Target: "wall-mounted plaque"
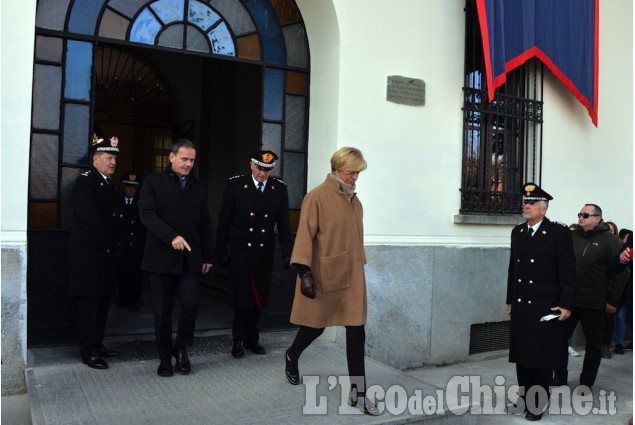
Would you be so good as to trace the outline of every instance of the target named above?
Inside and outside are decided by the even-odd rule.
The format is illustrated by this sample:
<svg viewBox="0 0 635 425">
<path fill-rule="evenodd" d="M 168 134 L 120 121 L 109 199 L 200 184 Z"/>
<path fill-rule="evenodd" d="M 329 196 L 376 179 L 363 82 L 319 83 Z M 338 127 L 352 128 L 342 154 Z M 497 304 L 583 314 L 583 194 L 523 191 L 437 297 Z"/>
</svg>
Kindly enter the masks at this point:
<svg viewBox="0 0 635 425">
<path fill-rule="evenodd" d="M 394 103 L 415 106 L 423 106 L 425 103 L 425 84 L 423 80 L 414 78 L 393 75 L 387 77 L 386 100 Z"/>
</svg>

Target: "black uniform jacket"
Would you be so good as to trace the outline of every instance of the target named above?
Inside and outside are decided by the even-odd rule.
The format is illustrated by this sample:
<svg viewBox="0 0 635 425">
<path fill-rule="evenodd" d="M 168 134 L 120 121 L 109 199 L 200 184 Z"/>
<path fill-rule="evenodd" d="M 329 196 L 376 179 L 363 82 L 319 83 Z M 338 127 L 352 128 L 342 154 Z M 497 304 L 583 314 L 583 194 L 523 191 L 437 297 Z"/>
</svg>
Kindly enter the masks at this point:
<svg viewBox="0 0 635 425">
<path fill-rule="evenodd" d="M 130 205 L 125 204 L 125 197 L 124 200 L 123 214 L 122 235 L 126 241 L 126 248 L 123 254 L 121 254 L 119 263 L 120 273 L 135 273 L 139 271 L 146 241 L 146 229 L 140 221 L 138 203 L 138 197 L 135 197 Z"/>
<path fill-rule="evenodd" d="M 116 285 L 117 265 L 117 259 L 111 255 L 111 251 L 119 241 L 122 222 L 123 206 L 122 196 L 115 184 L 109 185 L 98 171 L 93 169 L 80 175 L 74 183 L 71 194 L 71 202 L 73 213 L 71 232 L 69 241 L 70 277 L 70 283 L 69 292 L 71 296 L 82 297 L 110 297 L 114 295 Z"/>
<path fill-rule="evenodd" d="M 575 303 L 576 278 L 575 259 L 573 251 L 571 232 L 566 226 L 551 222 L 545 217 L 535 234 L 527 239 L 527 224 L 523 223 L 513 229 L 511 235 L 511 252 L 508 272 L 507 295 L 506 303 L 511 305 L 511 333 L 509 361 L 517 363 L 531 369 L 555 369 L 567 354 L 567 343 L 563 321 L 554 320 L 541 322 L 540 318 L 553 312 L 549 309 L 557 306 L 573 310 Z"/>
<path fill-rule="evenodd" d="M 272 275 L 273 258 L 275 245 L 274 228 L 276 224 L 283 258 L 290 257 L 292 249 L 290 229 L 288 194 L 286 184 L 276 177 L 269 177 L 263 193 L 259 194 L 252 178 L 251 174 L 231 178 L 228 182 L 223 197 L 223 202 L 219 216 L 216 246 L 218 257 L 229 255 L 231 266 L 232 287 L 231 289 L 232 301 L 235 308 L 251 309 L 258 303 L 263 307 L 267 306 Z M 255 299 L 254 291 L 256 291 L 258 300 Z"/>
<path fill-rule="evenodd" d="M 201 273 L 203 263 L 212 263 L 212 243 L 211 226 L 206 187 L 194 173 L 188 174 L 185 189 L 181 189 L 180 181 L 176 173 L 169 166 L 166 170 L 152 175 L 146 178 L 140 192 L 139 205 L 140 218 L 147 231 L 147 236 L 142 265 L 142 270 L 155 273 L 181 275 L 185 261 L 192 272 Z M 183 237 L 191 248 L 191 252 L 186 250 L 178 251 L 171 246 L 172 240 L 179 235 Z"/>
</svg>

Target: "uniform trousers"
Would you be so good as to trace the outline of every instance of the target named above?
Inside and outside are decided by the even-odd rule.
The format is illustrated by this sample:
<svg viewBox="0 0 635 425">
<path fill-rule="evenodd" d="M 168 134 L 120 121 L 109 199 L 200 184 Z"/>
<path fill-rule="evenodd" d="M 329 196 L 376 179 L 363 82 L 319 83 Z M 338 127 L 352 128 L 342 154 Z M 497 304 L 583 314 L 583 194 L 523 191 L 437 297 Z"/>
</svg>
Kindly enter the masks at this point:
<svg viewBox="0 0 635 425">
<path fill-rule="evenodd" d="M 261 313 L 260 309 L 256 306 L 251 309 L 237 309 L 236 307 L 232 327 L 232 336 L 234 340 L 242 340 L 250 342 L 256 342 L 259 340 L 259 336 L 257 328 L 257 324 Z"/>
<path fill-rule="evenodd" d="M 571 337 L 579 320 L 582 326 L 586 340 L 585 353 L 582 370 L 580 376 L 580 384 L 591 387 L 595 381 L 601 360 L 602 335 L 604 326 L 604 311 L 579 307 L 575 307 L 569 319 L 565 321 L 567 339 Z M 568 356 L 565 356 L 563 365 L 555 371 L 555 377 L 562 381 L 566 381 L 568 377 Z"/>
<path fill-rule="evenodd" d="M 191 272 L 185 261 L 182 275 L 175 275 L 150 273 L 151 295 L 154 313 L 155 333 L 160 359 L 167 362 L 172 358 L 172 349 L 182 349 L 193 345 L 195 322 L 197 316 L 199 303 L 199 282 L 201 274 Z M 180 299 L 180 308 L 177 335 L 173 347 L 172 342 L 172 315 L 175 293 L 178 288 Z"/>
<path fill-rule="evenodd" d="M 110 298 L 98 297 L 100 298 L 77 297 L 78 328 L 78 343 L 82 357 L 98 356 L 102 345 L 110 301 Z"/>
<path fill-rule="evenodd" d="M 526 409 L 535 414 L 539 414 L 543 412 L 547 404 L 549 396 L 549 387 L 553 378 L 553 371 L 550 369 L 531 369 L 517 363 L 516 366 L 518 385 L 524 388 L 524 397 Z M 537 391 L 539 386 L 545 391 Z"/>
<path fill-rule="evenodd" d="M 143 273 L 140 269 L 140 263 L 130 265 L 124 261 L 120 261 L 118 275 L 119 305 L 122 306 L 135 306 L 141 301 L 142 289 Z"/>
<path fill-rule="evenodd" d="M 360 326 L 346 326 L 346 347 L 347 361 L 351 385 L 357 388 L 358 393 L 365 393 L 365 365 L 364 361 L 365 341 L 365 329 L 363 325 Z M 324 328 L 314 328 L 305 326 L 301 326 L 291 346 L 287 351 L 289 358 L 294 361 L 297 361 L 304 350 L 317 338 L 323 333 Z"/>
</svg>

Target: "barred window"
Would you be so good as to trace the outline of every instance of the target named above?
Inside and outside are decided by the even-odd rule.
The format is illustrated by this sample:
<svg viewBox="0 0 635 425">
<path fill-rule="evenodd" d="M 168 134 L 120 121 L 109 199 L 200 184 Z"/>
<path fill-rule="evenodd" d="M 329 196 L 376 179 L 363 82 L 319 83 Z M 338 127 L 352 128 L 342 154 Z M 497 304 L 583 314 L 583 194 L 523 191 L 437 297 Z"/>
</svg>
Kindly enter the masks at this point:
<svg viewBox="0 0 635 425">
<path fill-rule="evenodd" d="M 508 73 L 506 83 L 496 89 L 493 101 L 488 101 L 483 45 L 475 0 L 466 0 L 465 78 L 464 82 L 462 178 L 461 183 L 461 214 L 518 214 L 522 212 L 520 188 L 523 183 L 531 181 L 540 184 L 543 110 L 542 94 L 543 86 L 543 67 L 540 61 L 532 59 Z"/>
</svg>

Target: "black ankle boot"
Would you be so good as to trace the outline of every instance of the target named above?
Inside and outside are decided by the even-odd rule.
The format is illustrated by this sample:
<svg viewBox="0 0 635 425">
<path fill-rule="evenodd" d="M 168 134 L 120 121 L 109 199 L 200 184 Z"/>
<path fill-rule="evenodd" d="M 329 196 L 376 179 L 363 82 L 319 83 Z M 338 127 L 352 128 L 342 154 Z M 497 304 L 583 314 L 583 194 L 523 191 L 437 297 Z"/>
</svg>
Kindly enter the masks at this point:
<svg viewBox="0 0 635 425">
<path fill-rule="evenodd" d="M 284 352 L 285 360 L 285 375 L 288 381 L 293 385 L 298 385 L 300 380 L 299 377 L 299 373 L 297 360 L 291 360 L 288 354 L 288 350 Z"/>
<path fill-rule="evenodd" d="M 380 413 L 377 407 L 369 400 L 365 396 L 365 392 L 357 392 L 356 388 L 352 388 L 350 392 L 349 399 L 349 406 L 356 407 L 365 414 L 374 416 L 378 416 Z"/>
</svg>

